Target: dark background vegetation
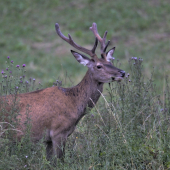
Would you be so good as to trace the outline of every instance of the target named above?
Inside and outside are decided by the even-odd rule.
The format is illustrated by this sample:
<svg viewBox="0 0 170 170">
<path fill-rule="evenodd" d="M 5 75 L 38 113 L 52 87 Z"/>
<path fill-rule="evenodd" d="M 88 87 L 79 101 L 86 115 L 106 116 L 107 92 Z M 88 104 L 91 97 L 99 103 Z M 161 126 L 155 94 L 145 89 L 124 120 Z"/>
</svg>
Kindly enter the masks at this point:
<svg viewBox="0 0 170 170">
<path fill-rule="evenodd" d="M 48 1 L 44 0 L 26 0 L 22 1 L 18 0 L 8 0 L 0 2 L 0 68 L 2 69 L 7 56 L 11 57 L 16 65 L 25 63 L 27 66 L 27 75 L 42 81 L 45 87 L 50 86 L 59 77 L 63 77 L 67 72 L 74 81 L 73 85 L 77 84 L 85 73 L 86 68 L 76 62 L 69 50 L 74 48 L 72 47 L 58 37 L 55 31 L 54 23 L 59 22 L 62 31 L 66 36 L 69 32 L 76 42 L 81 45 L 90 48 L 94 41 L 94 37 L 92 33 L 89 29 L 93 22 L 97 22 L 99 33 L 103 36 L 104 30 L 108 30 L 108 37 L 111 41 L 111 46 L 116 46 L 116 51 L 114 55 L 115 59 L 119 59 L 121 62 L 121 68 L 128 72 L 127 62 L 130 57 L 140 57 L 144 59 L 144 73 L 146 77 L 149 77 L 153 66 L 155 70 L 156 85 L 162 90 L 162 87 L 164 76 L 170 74 L 169 67 L 170 59 L 169 55 L 170 51 L 170 4 L 169 0 L 143 0 L 133 0 L 129 1 L 123 0 L 116 1 L 86 0 L 87 1 L 79 0 L 76 1 L 72 0 L 69 1 L 65 0 L 52 0 Z"/>
</svg>

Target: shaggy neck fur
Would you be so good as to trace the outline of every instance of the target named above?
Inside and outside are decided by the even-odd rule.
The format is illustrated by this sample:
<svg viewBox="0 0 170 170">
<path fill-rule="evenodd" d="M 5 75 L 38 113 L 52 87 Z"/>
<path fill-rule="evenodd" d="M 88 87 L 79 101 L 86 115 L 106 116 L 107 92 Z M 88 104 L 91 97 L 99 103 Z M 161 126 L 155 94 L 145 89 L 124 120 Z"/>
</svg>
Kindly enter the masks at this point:
<svg viewBox="0 0 170 170">
<path fill-rule="evenodd" d="M 94 80 L 92 76 L 93 76 L 91 72 L 88 70 L 82 81 L 77 85 L 71 88 L 66 89 L 62 89 L 64 90 L 66 95 L 71 97 L 71 100 L 75 102 L 74 103 L 75 107 L 77 107 L 77 112 L 79 119 L 85 114 L 85 109 L 87 106 L 91 108 L 93 108 L 96 103 L 98 100 L 101 94 L 99 93 L 103 91 L 103 84 L 105 83 L 99 83 L 98 81 Z"/>
</svg>

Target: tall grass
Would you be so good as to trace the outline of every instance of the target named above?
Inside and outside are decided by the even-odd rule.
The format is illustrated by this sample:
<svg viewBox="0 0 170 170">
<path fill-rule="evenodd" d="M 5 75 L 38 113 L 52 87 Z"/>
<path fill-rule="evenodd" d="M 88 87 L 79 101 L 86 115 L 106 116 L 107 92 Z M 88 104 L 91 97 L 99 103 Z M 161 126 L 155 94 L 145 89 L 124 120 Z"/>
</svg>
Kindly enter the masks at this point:
<svg viewBox="0 0 170 170">
<path fill-rule="evenodd" d="M 87 114 L 79 123 L 74 133 L 69 138 L 66 147 L 65 162 L 63 163 L 58 160 L 57 169 L 96 169 L 130 169 L 128 170 L 135 169 L 170 169 L 170 133 L 169 131 L 170 127 L 169 123 L 170 113 L 170 89 L 167 76 L 165 79 L 163 94 L 157 94 L 156 90 L 155 81 L 153 78 L 154 70 L 153 71 L 150 78 L 146 79 L 143 73 L 143 59 L 134 57 L 130 59 L 128 64 L 130 72 L 126 76 L 122 82 L 110 82 L 106 93 L 101 94 L 101 99 L 96 107 L 91 110 L 87 109 Z M 7 131 L 3 128 L 3 124 L 8 122 L 1 122 L 0 126 L 1 130 L 0 141 L 0 169 L 56 169 L 53 164 L 46 160 L 45 151 L 45 146 L 42 141 L 36 144 L 32 144 L 30 137 L 30 128 L 31 128 L 28 117 L 28 128 L 26 135 L 19 141 L 12 139 L 12 136 L 6 135 Z M 0 113 L 1 118 L 5 114 L 2 110 L 6 108 L 2 108 Z M 8 130 L 11 128 L 15 129 L 15 126 L 10 123 Z M 14 109 L 11 114 L 14 113 L 19 114 Z"/>
</svg>

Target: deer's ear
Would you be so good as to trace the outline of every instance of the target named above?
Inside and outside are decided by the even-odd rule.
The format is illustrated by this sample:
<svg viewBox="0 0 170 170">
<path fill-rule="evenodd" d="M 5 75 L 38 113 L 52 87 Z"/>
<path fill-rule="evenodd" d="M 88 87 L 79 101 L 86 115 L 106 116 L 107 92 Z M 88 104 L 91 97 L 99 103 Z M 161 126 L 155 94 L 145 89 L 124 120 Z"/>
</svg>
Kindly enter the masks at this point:
<svg viewBox="0 0 170 170">
<path fill-rule="evenodd" d="M 114 60 L 113 53 L 114 55 L 115 47 L 114 47 L 107 52 L 106 60 L 109 62 L 111 62 L 111 60 Z"/>
<path fill-rule="evenodd" d="M 72 50 L 71 51 L 71 52 L 76 59 L 79 63 L 85 65 L 83 66 L 87 66 L 90 65 L 91 61 L 89 58 L 84 55 L 79 53 Z"/>
</svg>

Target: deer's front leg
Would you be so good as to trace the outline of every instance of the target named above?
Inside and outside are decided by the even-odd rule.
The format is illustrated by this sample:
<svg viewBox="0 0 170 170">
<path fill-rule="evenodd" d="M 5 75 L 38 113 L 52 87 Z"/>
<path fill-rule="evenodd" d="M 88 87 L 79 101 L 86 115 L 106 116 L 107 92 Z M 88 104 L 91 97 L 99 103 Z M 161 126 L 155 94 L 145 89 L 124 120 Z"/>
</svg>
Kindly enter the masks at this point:
<svg viewBox="0 0 170 170">
<path fill-rule="evenodd" d="M 63 160 L 64 160 L 65 152 L 65 146 L 67 138 L 74 130 L 75 128 L 75 126 L 68 124 L 68 126 L 63 129 L 62 127 L 60 130 L 58 129 L 55 131 L 51 131 L 51 138 L 53 146 L 53 154 L 57 156 L 57 158 L 59 158 Z"/>
<path fill-rule="evenodd" d="M 51 160 L 53 153 L 53 146 L 52 141 L 47 141 L 46 144 L 46 150 L 47 160 Z"/>
<path fill-rule="evenodd" d="M 53 154 L 64 161 L 65 150 L 65 146 L 67 137 L 66 136 L 62 134 L 63 135 L 59 134 L 61 135 L 57 135 L 52 138 L 53 150 Z"/>
</svg>

